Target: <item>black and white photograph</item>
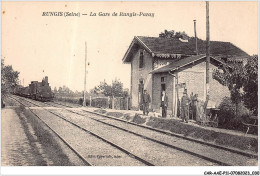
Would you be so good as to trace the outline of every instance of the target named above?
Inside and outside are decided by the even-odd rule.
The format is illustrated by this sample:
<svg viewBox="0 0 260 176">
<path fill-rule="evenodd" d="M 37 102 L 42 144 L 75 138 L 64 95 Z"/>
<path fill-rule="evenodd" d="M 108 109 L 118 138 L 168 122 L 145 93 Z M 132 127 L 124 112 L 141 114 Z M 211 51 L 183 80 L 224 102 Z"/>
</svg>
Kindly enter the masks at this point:
<svg viewBox="0 0 260 176">
<path fill-rule="evenodd" d="M 1 1 L 1 168 L 3 175 L 18 175 L 31 169 L 33 174 L 54 174 L 49 166 L 59 166 L 55 173 L 60 175 L 93 174 L 139 174 L 141 168 L 143 174 L 188 175 L 259 175 L 258 156 L 258 1 L 103 1 Z M 38 169 L 22 166 L 43 166 Z M 100 168 L 96 165 L 108 170 L 102 173 Z M 128 167 L 107 167 L 103 166 L 132 166 Z M 67 167 L 65 166 L 86 166 L 84 167 Z"/>
</svg>

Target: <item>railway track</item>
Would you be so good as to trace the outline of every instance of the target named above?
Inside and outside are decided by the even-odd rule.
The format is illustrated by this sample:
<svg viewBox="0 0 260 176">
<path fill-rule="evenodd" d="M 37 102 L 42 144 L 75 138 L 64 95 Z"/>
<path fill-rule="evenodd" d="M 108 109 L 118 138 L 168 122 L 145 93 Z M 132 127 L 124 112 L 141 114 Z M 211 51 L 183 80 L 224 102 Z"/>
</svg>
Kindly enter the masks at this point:
<svg viewBox="0 0 260 176">
<path fill-rule="evenodd" d="M 204 159 L 206 159 L 219 164 L 222 165 L 233 165 L 223 159 L 224 160 L 220 161 L 217 159 L 209 158 L 195 152 L 191 152 L 189 148 L 184 146 L 179 147 L 175 145 L 172 145 L 167 142 L 163 142 L 159 140 L 155 140 L 154 138 L 148 137 L 148 135 L 142 135 L 138 129 L 134 131 L 138 131 L 137 133 L 130 130 L 129 130 L 125 125 L 123 129 L 118 123 L 115 123 L 115 121 L 118 121 L 125 124 L 143 128 L 148 129 L 148 131 L 154 131 L 159 132 L 166 135 L 179 138 L 193 142 L 200 144 L 204 146 L 208 146 L 212 148 L 216 148 L 216 153 L 221 152 L 225 155 L 229 156 L 231 157 L 225 157 L 228 159 L 239 156 L 240 157 L 245 157 L 250 159 L 253 158 L 257 159 L 257 154 L 253 154 L 246 152 L 241 151 L 234 149 L 228 148 L 221 146 L 196 140 L 182 136 L 176 134 L 172 134 L 167 132 L 155 129 L 141 125 L 133 123 L 120 119 L 115 118 L 113 117 L 108 117 L 105 115 L 95 113 L 84 110 L 82 110 L 88 113 L 84 114 L 86 117 L 87 115 L 90 119 L 89 114 L 92 114 L 99 115 L 94 117 L 102 116 L 107 118 L 110 119 L 112 118 L 114 121 L 110 123 L 106 120 L 104 121 L 93 118 L 92 119 L 99 122 L 116 128 L 136 135 L 155 142 L 159 143 L 168 147 L 176 149 Z M 62 104 L 51 102 L 52 106 L 53 104 L 62 105 Z M 83 115 L 83 114 L 82 114 L 75 112 L 76 113 L 80 115 Z M 66 109 L 70 112 L 72 110 Z M 63 105 L 63 106 L 68 107 L 68 106 Z M 231 153 L 234 155 L 229 155 Z"/>
<path fill-rule="evenodd" d="M 160 133 L 174 137 L 175 137 L 190 141 L 216 148 L 216 149 L 220 149 L 234 153 L 248 157 L 253 158 L 258 158 L 258 154 L 251 153 L 239 150 L 232 148 L 230 148 L 223 146 L 211 143 L 188 137 L 178 134 L 165 131 L 158 129 L 152 128 L 148 126 L 141 125 L 133 122 L 131 122 L 121 119 L 111 116 L 109 116 L 95 112 L 89 111 L 84 109 L 83 111 L 84 111 L 91 114 L 102 116 L 109 119 L 113 119 L 113 120 L 129 124 L 131 124 L 131 125 L 143 128 Z M 74 107 L 67 105 L 62 104 L 55 102 L 50 102 L 52 103 L 48 105 L 57 105 L 60 107 L 64 106 L 62 107 L 74 108 Z M 79 105 L 78 107 L 80 107 Z"/>
<path fill-rule="evenodd" d="M 117 121 L 116 125 L 112 122 L 108 122 L 103 120 L 102 118 L 98 118 L 98 116 L 102 117 L 103 116 L 102 115 L 90 112 L 83 110 L 89 114 L 83 114 L 70 109 L 65 109 L 68 111 L 72 113 L 74 113 L 81 116 L 87 117 L 97 122 L 117 129 L 134 135 L 150 141 L 154 142 L 172 149 L 174 149 L 188 154 L 199 158 L 205 160 L 209 161 L 218 165 L 234 165 L 234 163 L 226 161 L 225 159 L 219 160 L 221 159 L 215 158 L 214 159 L 214 155 L 209 156 L 205 155 L 203 155 L 203 152 L 196 152 L 184 146 L 180 147 L 182 146 L 174 145 L 168 142 L 149 137 L 148 135 L 141 134 L 131 129 L 128 129 L 125 125 L 123 128 L 122 123 L 140 128 L 146 129 L 146 130 L 154 133 L 155 132 L 170 136 L 172 138 L 181 138 L 182 140 L 186 140 L 188 139 L 183 139 L 183 137 L 166 134 L 161 131 L 156 130 L 148 128 L 144 128 L 144 126 L 141 126 L 137 124 L 133 124 L 123 120 L 119 119 L 112 119 L 113 121 Z M 225 156 L 229 151 L 228 155 L 233 156 L 236 154 L 236 157 L 248 157 L 253 158 L 256 156 L 252 155 L 248 156 L 250 154 L 246 153 L 241 153 L 241 151 L 238 152 L 237 150 L 232 151 L 231 149 L 227 150 L 223 149 L 223 147 L 207 145 L 205 146 L 210 147 L 215 147 L 218 153 L 219 152 L 223 152 Z M 70 107 L 72 106 L 64 105 L 57 103 L 52 102 L 50 103 L 41 103 L 50 106 L 55 106 L 61 108 L 68 107 L 72 108 Z M 92 117 L 89 115 L 90 113 L 95 115 L 95 117 Z M 59 116 L 64 120 L 69 121 L 63 117 Z M 194 143 L 198 141 L 196 141 L 189 140 L 189 141 Z M 33 103 L 37 106 L 42 106 L 38 104 Z M 74 125 L 77 125 L 80 129 L 81 127 L 80 126 L 74 123 Z M 51 112 L 52 113 L 56 115 L 58 115 L 57 113 Z M 210 150 L 204 147 L 201 148 L 204 149 Z M 121 123 L 121 126 L 117 123 Z M 201 144 L 201 140 L 200 143 L 198 144 Z M 237 165 L 241 165 L 241 162 L 240 164 Z"/>
<path fill-rule="evenodd" d="M 63 138 L 55 131 L 46 123 L 35 113 L 29 108 L 31 107 L 28 107 L 28 100 L 27 103 L 22 102 L 22 101 L 17 99 L 10 96 L 8 97 L 11 98 L 16 101 L 20 104 L 28 108 L 32 114 L 33 114 L 45 124 L 59 139 L 65 143 L 65 145 L 71 149 L 73 153 L 74 153 L 83 161 L 85 165 L 90 166 L 92 165 L 83 157 L 74 149 L 73 148 L 70 144 L 69 146 L 69 143 Z M 32 104 L 31 102 L 30 104 Z"/>
<path fill-rule="evenodd" d="M 56 116 L 77 128 L 83 131 L 108 144 L 124 153 L 130 158 L 138 161 L 142 163 L 140 165 L 154 166 L 153 164 L 139 157 L 123 148 L 111 142 L 92 132 L 84 128 L 83 128 L 76 124 L 70 121 L 69 121 L 62 117 L 48 110 L 43 108 L 45 110 Z M 68 146 L 87 166 L 92 166 L 91 162 L 90 162 L 78 151 L 63 137 L 57 132 L 36 113 L 32 111 L 32 110 L 29 106 L 28 108 L 30 111 L 32 113 L 42 121 L 52 132 Z M 16 98 L 12 98 L 21 104 L 27 107 L 29 105 L 24 103 L 20 100 L 17 100 Z M 28 99 L 23 99 L 32 104 L 41 107 L 37 104 L 32 102 L 27 100 Z M 101 154 L 100 157 L 101 159 Z"/>
</svg>

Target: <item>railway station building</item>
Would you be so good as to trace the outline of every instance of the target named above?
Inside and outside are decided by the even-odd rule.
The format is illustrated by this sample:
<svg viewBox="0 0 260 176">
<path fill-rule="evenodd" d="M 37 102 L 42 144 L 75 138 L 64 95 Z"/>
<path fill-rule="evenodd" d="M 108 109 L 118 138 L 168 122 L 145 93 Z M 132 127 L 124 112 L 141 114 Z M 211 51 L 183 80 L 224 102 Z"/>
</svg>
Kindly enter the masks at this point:
<svg viewBox="0 0 260 176">
<path fill-rule="evenodd" d="M 177 115 L 177 103 L 182 97 L 184 89 L 186 88 L 189 96 L 192 92 L 193 95 L 198 94 L 198 98 L 202 100 L 206 99 L 206 47 L 206 41 L 198 39 L 197 42 L 197 52 L 196 47 L 195 38 L 190 38 L 186 41 L 176 38 L 149 37 L 135 36 L 125 54 L 123 58 L 123 63 L 131 64 L 131 88 L 130 93 L 131 105 L 133 109 L 141 109 L 143 91 L 147 90 L 151 97 L 151 108 L 155 111 L 159 112 L 161 100 L 161 96 L 163 89 L 168 97 L 168 114 Z M 229 42 L 211 41 L 210 44 L 210 90 L 210 99 L 217 107 L 224 96 L 230 96 L 229 89 L 212 78 L 213 70 L 224 64 L 229 59 L 249 57 L 249 55 Z"/>
</svg>

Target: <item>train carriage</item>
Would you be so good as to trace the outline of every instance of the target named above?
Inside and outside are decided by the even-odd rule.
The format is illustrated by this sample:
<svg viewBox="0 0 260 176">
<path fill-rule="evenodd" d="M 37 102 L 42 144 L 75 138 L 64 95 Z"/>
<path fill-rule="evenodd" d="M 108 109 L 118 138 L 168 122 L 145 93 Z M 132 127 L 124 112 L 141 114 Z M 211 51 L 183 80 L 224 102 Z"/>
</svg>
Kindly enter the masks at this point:
<svg viewBox="0 0 260 176">
<path fill-rule="evenodd" d="M 19 96 L 21 95 L 22 87 L 21 85 L 16 85 L 15 89 L 14 87 L 14 92 L 12 92 L 16 95 L 20 95 Z"/>
<path fill-rule="evenodd" d="M 28 98 L 30 98 L 30 93 L 28 85 L 27 87 L 23 87 L 21 92 L 21 96 Z"/>
<path fill-rule="evenodd" d="M 35 81 L 31 81 L 31 85 L 30 83 L 29 86 L 25 87 L 23 87 L 19 85 L 17 85 L 14 91 L 14 94 L 28 98 L 35 99 L 33 100 L 48 101 L 52 101 L 54 97 L 54 93 L 51 91 L 51 87 L 49 85 L 48 81 L 48 77 L 46 76 L 42 81 L 42 82 Z"/>
</svg>

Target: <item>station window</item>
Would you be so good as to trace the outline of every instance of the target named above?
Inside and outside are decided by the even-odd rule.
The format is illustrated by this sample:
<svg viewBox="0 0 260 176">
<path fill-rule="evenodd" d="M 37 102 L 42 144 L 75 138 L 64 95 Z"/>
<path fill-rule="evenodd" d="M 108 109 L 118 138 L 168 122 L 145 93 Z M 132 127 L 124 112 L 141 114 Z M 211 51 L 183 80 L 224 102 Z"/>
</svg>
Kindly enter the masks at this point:
<svg viewBox="0 0 260 176">
<path fill-rule="evenodd" d="M 144 55 L 143 50 L 140 51 L 139 62 L 139 68 L 143 68 L 144 64 Z"/>
<path fill-rule="evenodd" d="M 161 82 L 165 82 L 165 77 L 161 77 Z"/>
<path fill-rule="evenodd" d="M 142 93 L 144 89 L 144 85 L 143 80 L 139 80 L 139 92 L 141 92 Z"/>
</svg>

